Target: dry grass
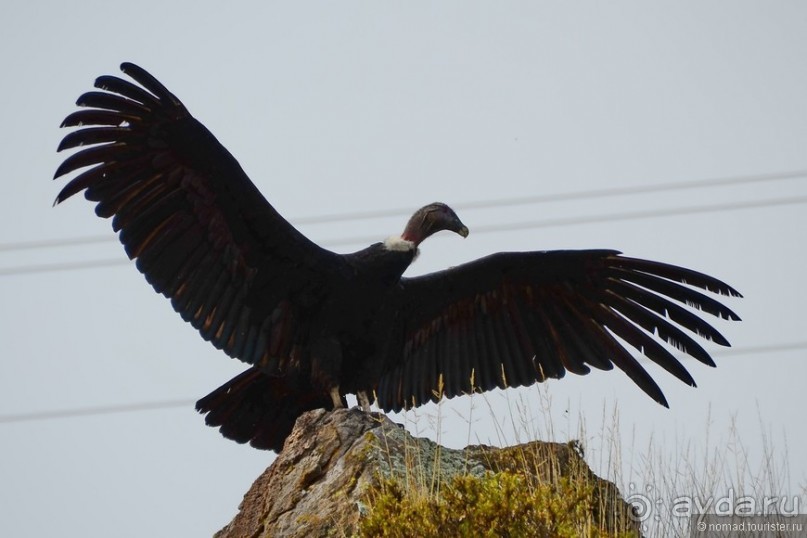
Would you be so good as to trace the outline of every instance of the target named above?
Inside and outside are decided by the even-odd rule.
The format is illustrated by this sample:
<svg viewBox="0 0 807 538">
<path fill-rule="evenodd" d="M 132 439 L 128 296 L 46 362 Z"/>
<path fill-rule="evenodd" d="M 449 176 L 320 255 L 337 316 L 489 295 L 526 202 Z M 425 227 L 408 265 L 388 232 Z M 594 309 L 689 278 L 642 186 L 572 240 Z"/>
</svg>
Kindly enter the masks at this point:
<svg viewBox="0 0 807 538">
<path fill-rule="evenodd" d="M 545 388 L 538 384 L 533 390 L 503 392 L 509 411 L 502 422 L 497 421 L 490 394 L 470 394 L 467 412 L 457 415 L 468 424 L 466 445 L 474 445 L 473 426 L 480 414 L 495 425 L 498 446 L 513 446 L 537 440 L 586 444 L 587 462 L 602 477 L 617 484 L 624 498 L 635 505 L 635 513 L 619 515 L 614 495 L 599 493 L 587 469 L 569 469 L 557 452 L 513 455 L 520 465 L 482 476 L 468 474 L 446 481 L 439 471 L 439 452 L 430 465 L 424 465 L 422 453 L 414 449 L 406 455 L 406 476 L 399 480 L 386 480 L 369 497 L 370 517 L 364 520 L 361 536 L 472 536 L 467 529 L 483 528 L 489 536 L 608 536 L 636 535 L 624 530 L 635 523 L 645 536 L 689 536 L 690 519 L 684 510 L 705 507 L 707 512 L 713 512 L 718 499 L 749 497 L 761 504 L 764 498 L 785 498 L 784 511 L 804 508 L 805 488 L 790 483 L 786 438 L 776 444 L 784 449 L 776 450 L 760 416 L 758 432 L 742 432 L 762 438 L 762 452 L 750 453 L 733 417 L 726 431 L 716 432 L 710 414 L 694 433 L 695 439 L 674 439 L 671 443 L 651 437 L 644 447 L 623 448 L 618 408 L 604 409 L 600 431 L 587 433 L 584 418 L 578 417 L 575 430 L 570 432 L 572 420 L 567 417 L 559 432 L 551 412 L 553 404 Z M 405 427 L 417 437 L 428 436 L 441 443 L 444 408 L 439 403 L 432 412 L 414 410 L 405 414 Z M 559 471 L 546 473 L 546 467 Z"/>
</svg>

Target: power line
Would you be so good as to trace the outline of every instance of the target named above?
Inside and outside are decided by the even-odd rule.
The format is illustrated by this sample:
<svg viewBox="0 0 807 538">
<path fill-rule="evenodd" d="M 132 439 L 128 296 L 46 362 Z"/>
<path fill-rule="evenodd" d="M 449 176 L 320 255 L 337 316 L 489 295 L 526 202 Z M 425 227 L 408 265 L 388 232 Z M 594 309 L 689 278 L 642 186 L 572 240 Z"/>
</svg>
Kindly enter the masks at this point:
<svg viewBox="0 0 807 538">
<path fill-rule="evenodd" d="M 778 198 L 696 206 L 646 210 L 620 213 L 550 219 L 512 223 L 486 225 L 475 227 L 471 233 L 481 234 L 542 228 L 634 220 L 697 214 L 714 213 L 739 210 L 807 204 L 807 196 L 795 196 L 797 197 Z M 123 257 L 119 259 L 96 260 L 20 266 L 0 269 L 0 276 L 7 276 L 65 271 L 126 265 L 131 262 Z M 322 242 L 322 246 L 329 247 L 373 243 L 381 239 L 377 236 L 356 236 L 348 238 L 331 240 Z"/>
<path fill-rule="evenodd" d="M 725 356 L 733 356 L 746 355 L 758 353 L 774 353 L 801 350 L 807 348 L 807 341 L 802 341 L 800 342 L 795 342 L 779 344 L 771 344 L 760 346 L 755 346 L 744 348 L 730 348 L 719 350 L 711 354 L 718 357 Z"/>
<path fill-rule="evenodd" d="M 669 182 L 647 185 L 639 185 L 551 194 L 505 198 L 493 200 L 475 201 L 451 205 L 456 209 L 476 209 L 539 204 L 563 201 L 596 199 L 601 198 L 664 192 L 670 191 L 732 186 L 746 184 L 807 178 L 807 170 L 795 170 L 783 172 L 737 176 L 731 176 L 701 180 L 677 182 Z M 392 216 L 409 216 L 413 210 L 409 207 L 392 209 L 306 217 L 294 220 L 300 224 L 317 224 L 338 221 L 371 219 Z"/>
<path fill-rule="evenodd" d="M 0 244 L 0 252 L 27 250 L 75 246 L 108 242 L 114 241 L 114 236 L 108 234 L 99 235 L 79 237 L 63 239 L 54 239 L 36 240 L 20 242 Z"/>
<path fill-rule="evenodd" d="M 165 409 L 192 406 L 196 400 L 166 400 L 164 401 L 140 402 L 140 403 L 84 407 L 80 408 L 5 415 L 0 415 L 0 424 L 5 423 L 26 422 L 67 418 L 102 415 Z"/>
<path fill-rule="evenodd" d="M 191 407 L 195 404 L 196 399 L 182 399 L 178 400 L 165 400 L 113 405 L 91 406 L 71 409 L 0 415 L 0 424 L 16 423 L 112 414 Z M 710 352 L 713 357 L 748 355 L 762 353 L 777 353 L 807 349 L 807 341 L 799 341 L 790 343 L 762 345 L 738 349 L 726 349 Z M 678 359 L 692 359 L 688 355 L 678 354 Z M 640 362 L 649 362 L 649 359 L 640 359 Z"/>
<path fill-rule="evenodd" d="M 564 201 L 598 199 L 602 198 L 707 188 L 718 188 L 748 184 L 807 178 L 807 170 L 795 170 L 791 171 L 751 175 L 731 176 L 691 181 L 668 182 L 648 185 L 639 185 L 541 195 L 474 201 L 453 205 L 458 210 L 484 209 L 524 205 L 532 205 Z M 412 207 L 379 210 L 329 214 L 289 219 L 298 225 L 374 219 L 396 216 L 410 216 Z M 63 239 L 49 239 L 0 244 L 0 252 L 64 247 L 111 242 L 114 238 L 107 234 Z"/>
<path fill-rule="evenodd" d="M 476 233 L 489 233 L 505 231 L 586 224 L 655 218 L 706 213 L 714 213 L 739 210 L 792 205 L 799 205 L 807 203 L 807 196 L 797 196 L 793 197 L 746 201 L 730 203 L 663 209 L 654 209 L 614 214 L 606 214 L 578 217 L 560 218 L 510 224 L 488 225 Z"/>
<path fill-rule="evenodd" d="M 17 275 L 67 271 L 129 265 L 134 262 L 125 257 L 113 259 L 81 261 L 77 262 L 69 262 L 23 266 L 0 269 L 0 276 L 8 276 Z"/>
</svg>

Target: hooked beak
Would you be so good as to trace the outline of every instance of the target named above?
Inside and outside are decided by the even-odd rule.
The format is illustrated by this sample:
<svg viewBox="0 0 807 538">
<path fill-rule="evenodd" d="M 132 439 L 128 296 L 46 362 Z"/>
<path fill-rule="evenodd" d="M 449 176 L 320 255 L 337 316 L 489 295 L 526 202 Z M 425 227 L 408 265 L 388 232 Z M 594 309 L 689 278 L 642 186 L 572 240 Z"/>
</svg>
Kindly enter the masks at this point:
<svg viewBox="0 0 807 538">
<path fill-rule="evenodd" d="M 457 234 L 465 238 L 469 235 L 469 230 L 466 226 L 461 223 L 459 223 L 459 227 L 455 230 Z"/>
</svg>

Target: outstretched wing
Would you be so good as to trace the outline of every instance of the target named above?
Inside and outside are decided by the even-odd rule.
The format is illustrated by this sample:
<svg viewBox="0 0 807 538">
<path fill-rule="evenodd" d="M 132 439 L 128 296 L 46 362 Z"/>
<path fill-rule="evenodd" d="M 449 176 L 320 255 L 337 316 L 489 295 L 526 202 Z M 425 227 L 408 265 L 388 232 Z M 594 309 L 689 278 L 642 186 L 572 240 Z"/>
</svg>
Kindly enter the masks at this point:
<svg viewBox="0 0 807 538">
<path fill-rule="evenodd" d="M 726 338 L 681 303 L 726 319 L 738 320 L 736 313 L 694 287 L 725 295 L 741 296 L 725 283 L 704 274 L 671 265 L 624 257 L 614 250 L 590 250 L 513 253 L 499 253 L 447 270 L 401 281 L 396 338 L 400 338 L 399 354 L 391 357 L 377 389 L 379 407 L 396 411 L 445 396 L 449 397 L 481 390 L 529 385 L 547 378 L 562 378 L 566 371 L 586 375 L 592 367 L 608 371 L 615 365 L 624 371 L 641 389 L 662 405 L 668 405 L 659 387 L 615 335 L 689 385 L 696 385 L 688 371 L 653 335 L 706 364 L 715 366 L 708 353 L 690 336 L 694 334 L 728 347 Z"/>
<path fill-rule="evenodd" d="M 300 309 L 315 303 L 323 283 L 341 262 L 341 256 L 318 247 L 290 225 L 264 198 L 233 157 L 200 122 L 193 118 L 183 104 L 149 73 L 137 66 L 126 62 L 120 68 L 138 84 L 113 76 L 99 76 L 94 85 L 102 91 L 85 92 L 76 103 L 85 108 L 67 116 L 61 127 L 82 127 L 65 136 L 58 149 L 84 148 L 68 157 L 56 171 L 55 178 L 88 166 L 61 190 L 55 204 L 83 190 L 87 199 L 97 203 L 95 213 L 104 218 L 113 217 L 112 224 L 128 254 L 155 290 L 170 298 L 174 309 L 219 349 L 246 362 L 283 370 L 283 361 L 292 357 L 297 335 L 304 330 Z"/>
</svg>

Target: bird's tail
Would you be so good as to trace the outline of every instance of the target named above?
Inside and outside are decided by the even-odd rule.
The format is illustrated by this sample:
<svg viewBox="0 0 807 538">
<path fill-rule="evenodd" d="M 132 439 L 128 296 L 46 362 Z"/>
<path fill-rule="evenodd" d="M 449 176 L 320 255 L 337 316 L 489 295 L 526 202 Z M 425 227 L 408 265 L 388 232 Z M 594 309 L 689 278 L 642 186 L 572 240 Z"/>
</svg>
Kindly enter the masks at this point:
<svg viewBox="0 0 807 538">
<path fill-rule="evenodd" d="M 278 452 L 282 449 L 285 440 L 291 432 L 298 417 L 307 411 L 319 408 L 332 409 L 333 404 L 329 396 L 308 387 L 300 387 L 283 377 L 274 377 L 265 374 L 257 368 L 250 368 L 196 402 L 196 410 L 206 415 L 205 421 L 208 426 L 220 427 L 220 431 L 225 437 L 240 443 L 250 442 L 254 448 L 274 450 Z"/>
</svg>

